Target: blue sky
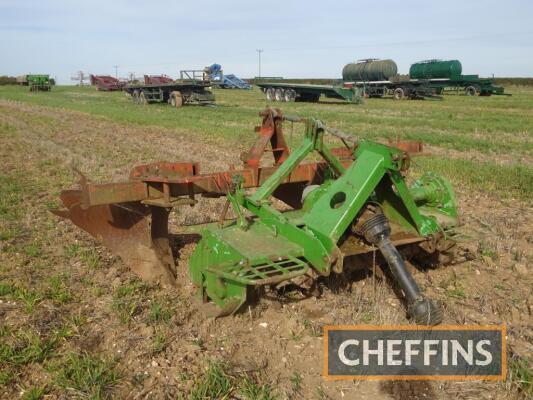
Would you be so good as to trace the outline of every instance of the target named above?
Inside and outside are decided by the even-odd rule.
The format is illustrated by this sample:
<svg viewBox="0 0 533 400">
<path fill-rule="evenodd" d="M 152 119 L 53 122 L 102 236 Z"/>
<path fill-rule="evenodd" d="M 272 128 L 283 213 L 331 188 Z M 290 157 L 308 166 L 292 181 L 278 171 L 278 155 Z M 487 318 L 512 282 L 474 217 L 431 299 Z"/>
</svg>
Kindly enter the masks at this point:
<svg viewBox="0 0 533 400">
<path fill-rule="evenodd" d="M 89 73 L 114 75 L 116 64 L 120 76 L 164 73 L 176 77 L 180 69 L 199 69 L 214 62 L 221 64 L 225 72 L 245 77 L 257 76 L 258 66 L 257 49 L 262 49 L 262 76 L 339 78 L 344 63 L 363 58 L 391 58 L 395 60 L 401 73 L 407 73 L 411 62 L 429 58 L 458 59 L 463 63 L 463 73 L 487 76 L 533 76 L 533 0 L 484 1 L 468 0 L 426 1 L 327 1 L 273 0 L 257 2 L 250 0 L 225 1 L 221 0 L 182 1 L 100 0 L 83 1 L 53 0 L 0 0 L 0 75 L 17 75 L 25 73 L 49 73 L 61 83 L 70 83 L 70 76 L 79 70 Z"/>
</svg>

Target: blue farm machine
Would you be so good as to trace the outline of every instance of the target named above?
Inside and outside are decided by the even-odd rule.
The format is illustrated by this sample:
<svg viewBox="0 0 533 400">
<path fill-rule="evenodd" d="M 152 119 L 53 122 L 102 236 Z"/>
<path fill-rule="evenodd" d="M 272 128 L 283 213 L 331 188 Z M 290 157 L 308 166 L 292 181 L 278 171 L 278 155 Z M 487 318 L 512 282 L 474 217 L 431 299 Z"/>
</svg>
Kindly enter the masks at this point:
<svg viewBox="0 0 533 400">
<path fill-rule="evenodd" d="M 205 72 L 213 84 L 221 88 L 228 89 L 246 89 L 248 90 L 252 88 L 250 84 L 238 77 L 232 74 L 227 75 L 223 73 L 222 66 L 215 63 L 205 68 Z"/>
</svg>

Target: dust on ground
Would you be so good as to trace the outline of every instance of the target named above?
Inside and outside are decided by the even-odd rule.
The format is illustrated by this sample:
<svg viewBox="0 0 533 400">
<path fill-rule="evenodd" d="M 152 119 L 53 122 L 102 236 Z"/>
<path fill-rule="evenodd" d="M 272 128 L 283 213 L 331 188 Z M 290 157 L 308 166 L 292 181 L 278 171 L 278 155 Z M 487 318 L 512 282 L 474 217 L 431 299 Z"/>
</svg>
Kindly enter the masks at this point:
<svg viewBox="0 0 533 400">
<path fill-rule="evenodd" d="M 169 129 L 120 124 L 81 113 L 0 100 L 1 175 L 15 177 L 21 184 L 15 237 L 0 238 L 0 283 L 16 286 L 35 296 L 1 297 L 0 318 L 3 327 L 0 341 L 8 344 L 13 332 L 34 331 L 41 339 L 62 328 L 67 331 L 44 360 L 25 363 L 23 369 L 14 371 L 9 383 L 0 387 L 0 398 L 16 398 L 31 387 L 45 387 L 48 399 L 70 398 L 82 395 L 58 383 L 58 366 L 67 354 L 92 354 L 114 360 L 121 376 L 110 392 L 114 398 L 174 398 L 189 393 L 210 362 L 219 361 L 238 373 L 246 373 L 262 384 L 271 385 L 279 398 L 326 399 L 375 399 L 520 398 L 520 394 L 513 383 L 462 382 L 327 382 L 322 379 L 322 326 L 330 324 L 408 324 L 403 307 L 387 284 L 363 275 L 351 277 L 341 285 L 331 282 L 322 284 L 322 297 L 306 298 L 297 293 L 260 299 L 235 316 L 208 320 L 198 310 L 187 275 L 187 262 L 196 241 L 177 238 L 177 264 L 181 272 L 178 289 L 165 289 L 142 283 L 115 257 L 88 235 L 67 221 L 60 220 L 47 210 L 57 204 L 59 189 L 72 187 L 75 177 L 70 168 L 73 164 L 97 181 L 125 179 L 132 165 L 153 161 L 201 161 L 204 171 L 225 170 L 231 162 L 239 166 L 239 154 L 248 144 L 224 143 Z M 475 256 L 472 260 L 433 270 L 416 272 L 415 276 L 430 297 L 445 304 L 445 324 L 504 324 L 508 327 L 510 359 L 533 360 L 533 302 L 531 269 L 533 212 L 529 204 L 501 200 L 492 194 L 478 192 L 456 185 L 462 224 L 461 250 Z M 217 219 L 221 202 L 207 201 L 194 208 L 178 209 L 171 220 L 175 225 Z M 55 295 L 55 278 L 68 296 Z M 250 144 L 254 139 L 253 127 L 249 128 Z"/>
</svg>

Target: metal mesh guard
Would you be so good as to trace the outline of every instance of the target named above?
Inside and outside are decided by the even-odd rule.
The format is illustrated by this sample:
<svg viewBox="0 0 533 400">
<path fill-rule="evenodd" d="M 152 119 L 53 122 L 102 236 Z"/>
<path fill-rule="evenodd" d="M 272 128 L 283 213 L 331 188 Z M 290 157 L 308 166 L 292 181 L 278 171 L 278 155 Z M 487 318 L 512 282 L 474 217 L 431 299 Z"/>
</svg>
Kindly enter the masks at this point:
<svg viewBox="0 0 533 400">
<path fill-rule="evenodd" d="M 237 264 L 221 267 L 209 268 L 206 270 L 223 278 L 248 285 L 261 285 L 272 284 L 287 280 L 306 273 L 310 266 L 303 260 L 291 256 L 277 261 L 266 261 L 252 266 Z"/>
</svg>

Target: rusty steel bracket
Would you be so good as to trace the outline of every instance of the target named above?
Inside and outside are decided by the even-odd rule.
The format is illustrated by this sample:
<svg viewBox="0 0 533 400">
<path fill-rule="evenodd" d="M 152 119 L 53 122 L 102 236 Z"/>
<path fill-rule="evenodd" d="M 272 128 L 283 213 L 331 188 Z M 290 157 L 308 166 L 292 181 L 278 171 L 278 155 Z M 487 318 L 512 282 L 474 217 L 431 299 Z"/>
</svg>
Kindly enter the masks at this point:
<svg viewBox="0 0 533 400">
<path fill-rule="evenodd" d="M 259 136 L 256 142 L 249 151 L 241 153 L 241 158 L 245 167 L 258 168 L 263 155 L 267 150 L 269 141 L 274 160 L 274 165 L 279 165 L 288 158 L 290 151 L 283 134 L 283 116 L 280 109 L 273 110 L 269 108 L 259 114 L 263 118 L 261 127 L 256 127 Z"/>
<path fill-rule="evenodd" d="M 403 141 L 388 139 L 388 145 L 399 149 L 411 155 L 422 155 L 424 150 L 423 147 L 423 142 L 419 141 Z"/>
</svg>

